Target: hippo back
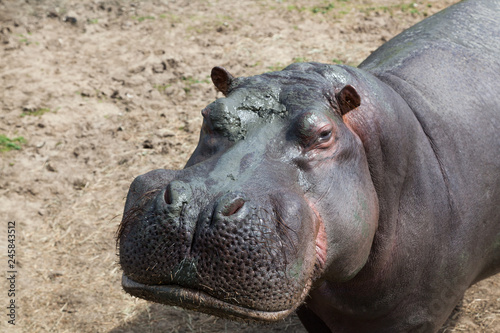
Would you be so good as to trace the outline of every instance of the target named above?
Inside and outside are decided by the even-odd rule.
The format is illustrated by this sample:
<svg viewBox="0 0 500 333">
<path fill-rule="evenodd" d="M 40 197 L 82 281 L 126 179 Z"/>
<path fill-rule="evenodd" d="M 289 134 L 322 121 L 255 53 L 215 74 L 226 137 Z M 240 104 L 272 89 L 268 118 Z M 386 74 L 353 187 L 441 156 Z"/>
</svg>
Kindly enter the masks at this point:
<svg viewBox="0 0 500 333">
<path fill-rule="evenodd" d="M 405 99 L 421 126 L 439 163 L 448 192 L 449 208 L 452 213 L 453 230 L 463 235 L 475 225 L 488 232 L 478 233 L 477 239 L 470 239 L 469 246 L 473 258 L 481 254 L 474 251 L 474 243 L 485 241 L 500 245 L 500 157 L 500 59 L 500 0 L 469 0 L 457 4 L 425 20 L 402 33 L 378 49 L 358 67 L 370 72 L 386 83 Z M 498 245 L 489 250 L 487 267 L 492 267 L 500 261 Z M 492 268 L 487 268 L 480 273 L 481 278 L 497 272 Z M 455 244 L 462 247 L 466 244 Z"/>
</svg>

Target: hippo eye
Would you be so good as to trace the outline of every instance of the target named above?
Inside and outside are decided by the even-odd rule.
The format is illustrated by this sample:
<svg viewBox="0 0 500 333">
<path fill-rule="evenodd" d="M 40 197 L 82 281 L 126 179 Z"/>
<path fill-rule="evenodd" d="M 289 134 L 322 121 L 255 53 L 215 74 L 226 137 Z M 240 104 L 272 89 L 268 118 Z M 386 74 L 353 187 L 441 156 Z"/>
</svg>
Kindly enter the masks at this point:
<svg viewBox="0 0 500 333">
<path fill-rule="evenodd" d="M 328 125 L 323 126 L 315 131 L 316 133 L 314 142 L 312 143 L 310 148 L 317 149 L 321 149 L 326 148 L 330 145 L 332 137 L 332 133 L 333 129 L 331 124 L 326 124 Z"/>
<path fill-rule="evenodd" d="M 331 137 L 332 135 L 332 131 L 331 129 L 327 129 L 320 132 L 318 140 L 320 142 L 324 142 L 328 141 Z"/>
<path fill-rule="evenodd" d="M 322 113 L 308 112 L 300 116 L 299 120 L 295 128 L 300 144 L 306 151 L 320 149 L 324 149 L 329 147 L 333 141 L 334 133 L 333 135 L 334 127 L 331 119 Z"/>
</svg>

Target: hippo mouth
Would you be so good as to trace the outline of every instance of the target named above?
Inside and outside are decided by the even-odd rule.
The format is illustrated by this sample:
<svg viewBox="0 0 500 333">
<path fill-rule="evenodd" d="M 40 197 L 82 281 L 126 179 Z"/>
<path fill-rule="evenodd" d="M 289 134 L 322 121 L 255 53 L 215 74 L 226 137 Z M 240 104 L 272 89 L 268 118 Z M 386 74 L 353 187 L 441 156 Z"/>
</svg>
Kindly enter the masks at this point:
<svg viewBox="0 0 500 333">
<path fill-rule="evenodd" d="M 263 199 L 258 199 L 241 192 L 232 191 L 214 195 L 214 199 L 201 196 L 207 192 L 196 188 L 184 181 L 172 180 L 163 191 L 149 191 L 139 205 L 131 203 L 125 211 L 119 234 L 120 265 L 123 270 L 122 286 L 125 291 L 133 296 L 162 304 L 181 307 L 225 318 L 269 322 L 280 320 L 293 313 L 306 297 L 312 285 L 324 267 L 326 252 L 326 240 L 320 216 L 299 191 L 274 191 Z M 151 178 L 160 178 L 157 174 L 151 174 Z M 131 193 L 144 193 L 143 189 Z M 141 187 L 137 180 L 135 187 Z M 165 178 L 164 173 L 158 173 Z"/>
<path fill-rule="evenodd" d="M 191 261 L 185 258 L 181 265 L 169 267 L 170 271 L 158 272 L 150 279 L 140 272 L 152 272 L 146 267 L 137 274 L 136 270 L 125 269 L 122 278 L 123 289 L 130 295 L 165 305 L 176 306 L 221 317 L 235 320 L 246 321 L 274 322 L 285 318 L 295 311 L 307 296 L 315 279 L 325 267 L 326 255 L 326 235 L 324 225 L 315 207 L 306 200 L 316 221 L 317 228 L 314 246 L 308 246 L 308 250 L 301 257 L 310 259 L 301 259 L 287 266 L 286 279 L 274 279 L 261 289 L 268 295 L 263 299 L 258 284 L 248 282 L 248 279 L 261 271 L 267 271 L 267 266 L 263 265 L 264 269 L 257 265 L 250 268 L 244 267 L 248 273 L 244 283 L 233 281 L 235 286 L 229 295 L 227 286 L 221 287 L 214 283 L 210 284 L 210 279 L 214 280 L 213 276 L 218 276 L 211 272 L 212 266 L 202 267 L 203 262 L 207 262 L 217 267 L 217 261 L 204 259 L 202 255 L 195 261 Z M 128 243 L 122 242 L 121 252 L 125 247 Z M 213 274 L 197 275 L 208 272 Z M 199 280 L 192 277 L 198 275 Z M 226 257 L 224 262 L 229 262 Z M 257 262 L 265 262 L 264 259 Z M 199 265 L 200 270 L 196 269 Z"/>
<path fill-rule="evenodd" d="M 251 309 L 226 302 L 209 295 L 203 291 L 187 288 L 177 285 L 148 285 L 136 282 L 129 278 L 123 273 L 122 280 L 122 285 L 125 291 L 131 295 L 151 301 L 167 305 L 178 306 L 188 309 L 225 317 L 235 320 L 250 320 L 271 322 L 283 319 L 295 311 L 296 307 L 284 310 L 274 311 L 266 311 Z M 307 295 L 309 288 L 305 287 L 302 299 Z M 297 306 L 302 303 L 298 301 Z"/>
</svg>

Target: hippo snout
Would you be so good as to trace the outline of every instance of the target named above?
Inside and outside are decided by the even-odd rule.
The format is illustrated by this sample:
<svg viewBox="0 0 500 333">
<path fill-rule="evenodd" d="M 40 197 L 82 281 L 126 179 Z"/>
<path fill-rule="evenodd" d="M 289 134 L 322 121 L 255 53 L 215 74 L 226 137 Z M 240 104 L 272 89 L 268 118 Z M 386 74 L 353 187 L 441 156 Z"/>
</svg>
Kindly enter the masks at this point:
<svg viewBox="0 0 500 333">
<path fill-rule="evenodd" d="M 300 203 L 297 199 L 294 205 L 279 204 L 279 197 L 288 198 L 291 194 L 276 195 L 272 198 L 264 198 L 256 194 L 234 191 L 223 192 L 213 191 L 177 179 L 164 184 L 164 188 L 157 190 L 149 204 L 142 203 L 142 211 L 138 212 L 132 206 L 124 215 L 125 231 L 119 235 L 120 261 L 128 287 L 131 282 L 151 286 L 174 286 L 204 293 L 221 301 L 261 311 L 281 311 L 293 308 L 298 299 L 302 297 L 309 282 L 302 277 L 314 268 L 314 260 L 307 264 L 301 261 L 296 261 L 297 241 L 303 234 L 312 235 L 311 230 L 301 230 L 301 223 L 312 216 L 306 203 Z M 140 296 L 148 298 L 142 289 Z M 296 295 L 290 296 L 290 290 L 296 291 Z M 284 222 L 284 218 L 297 220 Z M 297 228 L 285 227 L 286 223 Z M 136 289 L 128 290 L 132 295 Z"/>
<path fill-rule="evenodd" d="M 169 212 L 179 218 L 182 212 L 183 207 L 189 203 L 192 199 L 193 194 L 189 185 L 180 181 L 173 181 L 168 184 L 163 193 L 164 194 L 159 196 L 160 205 L 165 204 Z M 215 200 L 213 211 L 213 220 L 219 219 L 223 216 L 226 217 L 234 215 L 241 210 L 247 200 L 243 194 L 239 192 L 230 192 Z"/>
</svg>

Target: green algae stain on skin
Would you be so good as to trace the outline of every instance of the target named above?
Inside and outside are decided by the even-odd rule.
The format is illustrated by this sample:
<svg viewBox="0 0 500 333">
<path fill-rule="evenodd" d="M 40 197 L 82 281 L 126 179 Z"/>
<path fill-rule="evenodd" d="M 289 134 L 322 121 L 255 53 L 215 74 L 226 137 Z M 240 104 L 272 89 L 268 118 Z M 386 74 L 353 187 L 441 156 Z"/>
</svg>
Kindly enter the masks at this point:
<svg viewBox="0 0 500 333">
<path fill-rule="evenodd" d="M 495 252 L 499 252 L 500 250 L 500 233 L 498 233 L 495 238 L 495 240 L 492 245 L 492 251 Z"/>
<path fill-rule="evenodd" d="M 467 263 L 469 262 L 470 254 L 466 252 L 462 252 L 460 255 L 459 264 L 462 269 L 466 269 Z"/>
<path fill-rule="evenodd" d="M 369 211 L 367 202 L 365 197 L 364 197 L 360 194 L 358 194 L 357 198 L 357 202 L 358 204 L 356 209 L 353 214 L 354 219 L 361 227 L 361 238 L 364 239 L 370 237 L 370 230 L 369 225 L 367 222 L 369 215 Z"/>
<path fill-rule="evenodd" d="M 197 259 L 193 258 L 189 259 L 184 258 L 177 266 L 172 269 L 173 274 L 172 274 L 171 278 L 175 281 L 188 284 L 189 285 L 193 285 L 198 282 Z"/>
<path fill-rule="evenodd" d="M 288 272 L 289 276 L 295 279 L 298 279 L 301 275 L 303 268 L 303 261 L 304 260 L 300 259 L 298 261 L 294 263 L 290 268 L 289 266 Z"/>
</svg>

